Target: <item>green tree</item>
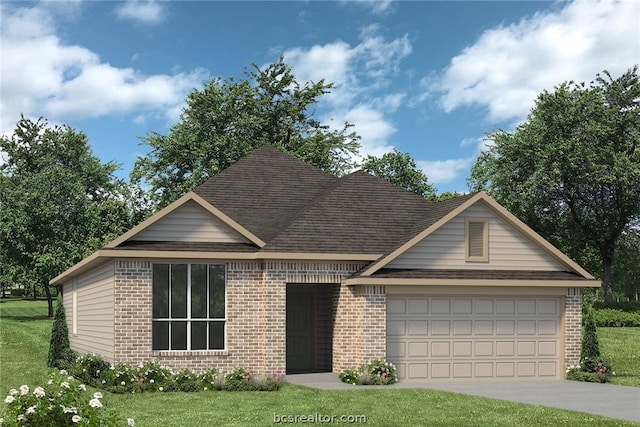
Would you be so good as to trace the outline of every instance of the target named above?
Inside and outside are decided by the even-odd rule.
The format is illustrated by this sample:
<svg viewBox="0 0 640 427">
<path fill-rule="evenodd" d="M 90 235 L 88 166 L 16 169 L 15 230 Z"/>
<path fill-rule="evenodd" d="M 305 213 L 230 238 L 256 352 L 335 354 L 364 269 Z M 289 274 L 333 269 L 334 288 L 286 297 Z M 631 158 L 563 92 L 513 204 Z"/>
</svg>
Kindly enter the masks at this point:
<svg viewBox="0 0 640 427">
<path fill-rule="evenodd" d="M 54 319 L 52 327 L 48 357 L 48 366 L 52 368 L 57 368 L 61 369 L 66 366 L 66 362 L 69 362 L 72 356 L 68 334 L 68 329 L 66 319 L 66 313 L 60 294 L 57 299 Z"/>
<path fill-rule="evenodd" d="M 635 225 L 635 227 L 631 227 L 623 233 L 619 240 L 616 249 L 616 255 L 613 266 L 613 273 L 614 281 L 621 294 L 631 299 L 637 299 L 640 292 L 640 224 Z"/>
<path fill-rule="evenodd" d="M 114 162 L 103 164 L 92 154 L 85 135 L 68 126 L 49 127 L 45 119 L 34 121 L 23 118 L 18 122 L 12 135 L 0 138 L 0 150 L 5 152 L 6 162 L 0 166 L 0 263 L 2 270 L 0 281 L 23 284 L 33 289 L 41 288 L 49 301 L 49 317 L 53 317 L 53 301 L 48 281 L 101 246 L 106 241 L 122 233 L 136 220 L 129 210 L 124 196 L 126 188 L 122 182 L 115 179 L 112 173 L 118 168 Z"/>
<path fill-rule="evenodd" d="M 200 90 L 195 90 L 189 94 L 179 122 L 172 126 L 168 135 L 152 132 L 142 138 L 142 143 L 150 147 L 149 154 L 138 159 L 131 174 L 133 181 L 147 183 L 158 208 L 164 207 L 209 178 L 226 168 L 257 147 L 267 144 L 272 145 L 306 162 L 336 175 L 344 174 L 355 166 L 351 157 L 359 151 L 359 137 L 354 133 L 349 133 L 350 124 L 346 123 L 341 130 L 332 130 L 312 117 L 319 97 L 330 92 L 333 85 L 322 80 L 316 83 L 308 82 L 301 86 L 289 67 L 280 56 L 279 61 L 261 69 L 254 63 L 251 70 L 245 70 L 246 79 L 237 82 L 232 78 L 225 80 L 218 78 L 212 80 Z"/>
<path fill-rule="evenodd" d="M 552 92 L 546 91 L 539 95 L 527 120 L 512 133 L 500 130 L 487 135 L 494 145 L 479 157 L 473 167 L 469 182 L 472 190 L 485 190 L 530 226 L 584 265 L 598 265 L 603 283 L 605 300 L 611 301 L 614 289 L 612 268 L 617 240 L 633 218 L 637 218 L 640 213 L 640 152 L 637 148 L 640 138 L 640 85 L 636 66 L 615 79 L 606 71 L 589 84 L 563 83 Z"/>
<path fill-rule="evenodd" d="M 429 183 L 426 175 L 422 170 L 418 169 L 415 161 L 409 153 L 402 153 L 394 147 L 393 151 L 386 153 L 380 157 L 369 155 L 365 158 L 361 166 L 361 169 L 368 172 L 393 184 L 431 200 L 436 198 L 436 192 L 434 187 Z"/>
</svg>

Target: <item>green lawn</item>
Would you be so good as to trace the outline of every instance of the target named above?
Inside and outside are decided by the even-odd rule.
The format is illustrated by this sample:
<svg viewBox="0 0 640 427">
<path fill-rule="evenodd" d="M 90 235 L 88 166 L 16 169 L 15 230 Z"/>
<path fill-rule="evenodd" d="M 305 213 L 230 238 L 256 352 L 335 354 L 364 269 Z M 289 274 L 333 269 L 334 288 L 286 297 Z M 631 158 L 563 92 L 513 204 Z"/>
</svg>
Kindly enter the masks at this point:
<svg viewBox="0 0 640 427">
<path fill-rule="evenodd" d="M 151 393 L 131 395 L 113 395 L 105 393 L 104 403 L 118 412 L 123 418 L 132 417 L 136 419 L 136 426 L 197 426 L 201 425 L 246 426 L 274 425 L 275 416 L 311 415 L 318 414 L 324 417 L 366 416 L 366 425 L 375 426 L 515 426 L 587 426 L 630 426 L 635 424 L 575 412 L 422 389 L 362 389 L 327 391 L 314 390 L 286 384 L 280 392 L 211 392 L 189 393 Z M 44 382 L 47 376 L 46 359 L 51 320 L 46 319 L 46 302 L 16 301 L 2 301 L 0 305 L 0 397 L 11 388 L 26 383 L 33 387 Z M 638 363 L 640 328 L 628 329 L 603 328 L 601 332 L 601 346 L 610 359 L 619 375 L 614 381 L 619 383 L 640 385 L 640 367 Z"/>
<path fill-rule="evenodd" d="M 598 330 L 598 336 L 602 355 L 611 365 L 616 375 L 611 377 L 611 383 L 621 385 L 640 387 L 640 327 L 630 328 L 600 327 Z"/>
</svg>

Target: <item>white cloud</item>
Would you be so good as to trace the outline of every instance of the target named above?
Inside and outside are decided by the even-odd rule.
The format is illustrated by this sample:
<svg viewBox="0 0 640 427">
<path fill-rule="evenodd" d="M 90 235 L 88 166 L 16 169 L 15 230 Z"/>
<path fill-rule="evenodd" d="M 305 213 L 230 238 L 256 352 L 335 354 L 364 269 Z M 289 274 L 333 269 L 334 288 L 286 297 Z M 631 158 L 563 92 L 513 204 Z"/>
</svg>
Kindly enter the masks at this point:
<svg viewBox="0 0 640 427">
<path fill-rule="evenodd" d="M 495 121 L 525 118 L 538 94 L 544 89 L 550 90 L 563 81 L 592 81 L 597 73 L 607 68 L 615 77 L 640 61 L 640 2 L 634 1 L 588 0 L 560 4 L 561 8 L 522 19 L 518 24 L 497 27 L 485 31 L 475 43 L 453 58 L 441 77 L 434 83 L 433 75 L 424 80 L 428 91 L 438 90 L 442 92 L 440 102 L 443 109 L 448 112 L 463 106 L 479 105 L 488 108 L 488 119 Z"/>
<path fill-rule="evenodd" d="M 131 20 L 142 24 L 155 25 L 162 23 L 164 21 L 166 14 L 164 5 L 156 1 L 127 0 L 115 10 L 119 18 L 127 20 Z"/>
<path fill-rule="evenodd" d="M 397 110 L 407 95 L 399 92 L 390 93 L 387 89 L 391 77 L 398 73 L 400 61 L 411 53 L 412 47 L 406 36 L 388 41 L 378 33 L 378 26 L 368 26 L 361 31 L 359 44 L 352 46 L 342 41 L 304 48 L 293 48 L 284 53 L 285 61 L 291 66 L 299 82 L 312 81 L 316 82 L 323 78 L 327 82 L 334 83 L 334 87 L 330 93 L 322 97 L 323 107 L 322 120 L 332 124 L 334 128 L 341 129 L 345 121 L 355 125 L 352 129 L 361 136 L 361 152 L 363 156 L 369 154 L 379 156 L 393 149 L 388 140 L 396 130 L 395 126 L 385 117 L 385 113 Z"/>
<path fill-rule="evenodd" d="M 457 179 L 462 173 L 466 173 L 474 162 L 475 158 L 468 158 L 464 159 L 454 159 L 430 161 L 418 161 L 417 164 L 426 174 L 430 182 L 436 185 L 449 183 Z"/>
<path fill-rule="evenodd" d="M 169 120 L 175 120 L 188 93 L 209 77 L 206 70 L 198 69 L 188 72 L 158 75 L 144 75 L 131 68 L 119 68 L 103 62 L 97 54 L 82 46 L 64 44 L 55 33 L 55 20 L 49 6 L 40 5 L 32 8 L 20 8 L 13 10 L 3 6 L 3 23 L 1 37 L 3 59 L 0 65 L 2 98 L 0 102 L 0 132 L 7 132 L 19 118 L 21 113 L 27 116 L 45 116 L 51 121 L 85 118 L 135 112 L 139 118 L 145 115 L 164 116 Z"/>
</svg>

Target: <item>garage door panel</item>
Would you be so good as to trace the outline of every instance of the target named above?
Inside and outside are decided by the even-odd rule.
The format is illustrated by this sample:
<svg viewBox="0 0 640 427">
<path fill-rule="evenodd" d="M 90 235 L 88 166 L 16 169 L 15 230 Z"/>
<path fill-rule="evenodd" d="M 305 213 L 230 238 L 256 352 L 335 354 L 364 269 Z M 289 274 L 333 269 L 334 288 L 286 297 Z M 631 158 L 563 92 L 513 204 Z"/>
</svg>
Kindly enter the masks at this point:
<svg viewBox="0 0 640 427">
<path fill-rule="evenodd" d="M 453 342 L 453 357 L 455 358 L 459 357 L 463 357 L 467 358 L 472 356 L 472 341 L 463 341 L 461 342 Z"/>
<path fill-rule="evenodd" d="M 448 320 L 433 320 L 431 321 L 432 329 L 432 335 L 436 336 L 441 335 L 446 335 L 446 336 L 450 335 L 450 321 Z"/>
<path fill-rule="evenodd" d="M 453 323 L 453 334 L 456 335 L 471 335 L 472 333 L 472 321 L 470 320 L 454 320 Z"/>
<path fill-rule="evenodd" d="M 453 377 L 457 379 L 467 379 L 472 378 L 473 363 L 469 362 L 465 363 L 453 363 Z"/>
<path fill-rule="evenodd" d="M 424 341 L 420 342 L 409 342 L 408 349 L 409 347 L 409 352 L 408 356 L 412 358 L 427 357 L 428 355 L 428 342 Z"/>
<path fill-rule="evenodd" d="M 428 363 L 410 363 L 409 366 L 409 374 L 410 378 L 415 379 L 428 379 Z"/>
<path fill-rule="evenodd" d="M 536 331 L 536 321 L 534 320 L 518 320 L 517 323 L 517 333 L 519 336 L 524 335 L 534 335 Z"/>
<path fill-rule="evenodd" d="M 429 314 L 429 300 L 425 298 L 415 298 L 417 299 L 412 299 L 408 301 L 408 313 L 416 315 L 425 314 Z"/>
<path fill-rule="evenodd" d="M 554 357 L 559 356 L 558 345 L 557 341 L 539 341 L 538 344 L 538 356 L 545 356 Z"/>
<path fill-rule="evenodd" d="M 538 334 L 541 335 L 554 335 L 557 333 L 558 329 L 558 322 L 555 320 L 541 320 L 539 321 L 538 322 Z"/>
<path fill-rule="evenodd" d="M 452 344 L 448 341 L 432 341 L 431 344 L 431 355 L 433 358 L 442 357 L 451 357 L 450 344 Z"/>
<path fill-rule="evenodd" d="M 387 332 L 388 336 L 406 336 L 406 320 L 387 320 Z"/>
<path fill-rule="evenodd" d="M 428 335 L 428 321 L 426 320 L 409 320 L 409 335 L 415 336 L 416 335 Z"/>
<path fill-rule="evenodd" d="M 484 297 L 411 297 L 389 296 L 387 315 L 387 359 L 396 365 L 399 379 L 431 379 L 518 378 L 557 377 L 560 370 L 561 347 L 560 342 L 560 302 L 559 298 L 533 297 L 526 298 Z"/>
<path fill-rule="evenodd" d="M 472 300 L 470 299 L 454 299 L 453 302 L 453 314 L 471 314 L 472 312 Z"/>
</svg>

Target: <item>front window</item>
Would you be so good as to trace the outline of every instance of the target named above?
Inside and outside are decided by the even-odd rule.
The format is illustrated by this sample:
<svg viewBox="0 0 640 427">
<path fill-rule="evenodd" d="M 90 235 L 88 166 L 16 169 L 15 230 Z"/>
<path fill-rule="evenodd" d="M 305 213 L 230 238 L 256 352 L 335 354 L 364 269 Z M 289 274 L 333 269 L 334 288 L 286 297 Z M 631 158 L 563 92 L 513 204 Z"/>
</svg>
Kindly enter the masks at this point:
<svg viewBox="0 0 640 427">
<path fill-rule="evenodd" d="M 153 323 L 152 342 L 153 350 L 213 350 L 224 349 L 225 337 L 225 294 L 226 274 L 225 265 L 203 264 L 153 264 Z"/>
</svg>

